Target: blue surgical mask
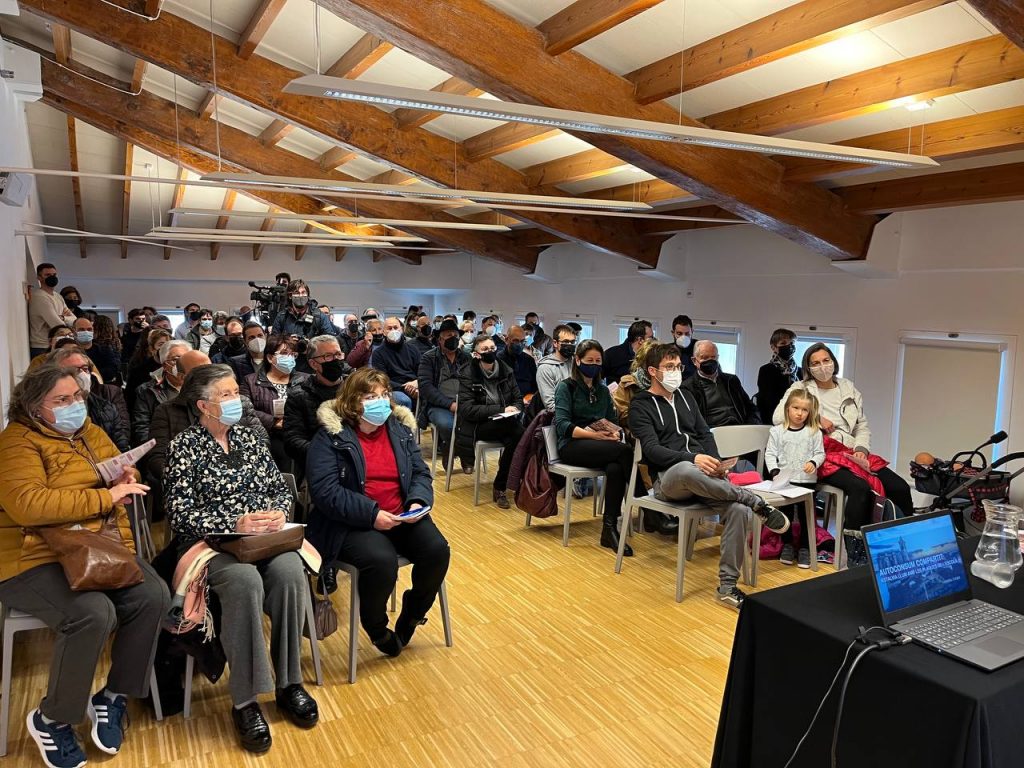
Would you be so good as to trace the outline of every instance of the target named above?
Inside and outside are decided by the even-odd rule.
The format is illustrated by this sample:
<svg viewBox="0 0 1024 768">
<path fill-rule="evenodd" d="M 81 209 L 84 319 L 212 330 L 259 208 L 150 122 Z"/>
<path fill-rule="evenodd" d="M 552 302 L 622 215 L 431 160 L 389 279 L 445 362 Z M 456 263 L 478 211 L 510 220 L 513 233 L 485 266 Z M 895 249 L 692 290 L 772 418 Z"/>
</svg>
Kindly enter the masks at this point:
<svg viewBox="0 0 1024 768">
<path fill-rule="evenodd" d="M 389 399 L 385 398 L 367 402 L 363 401 L 363 419 L 374 426 L 380 426 L 384 424 L 390 416 L 392 412 L 391 404 Z"/>
<path fill-rule="evenodd" d="M 209 331 L 213 327 L 213 323 L 212 319 L 205 319 L 200 321 L 200 327 L 204 330 Z"/>
<path fill-rule="evenodd" d="M 223 401 L 219 403 L 220 411 L 219 421 L 226 426 L 231 426 L 239 422 L 243 413 L 242 404 L 240 398 L 234 398 L 234 399 Z"/>
<path fill-rule="evenodd" d="M 226 325 L 218 325 L 215 329 L 216 334 L 220 336 L 224 336 L 226 332 Z"/>
<path fill-rule="evenodd" d="M 495 325 L 493 329 L 495 334 L 499 334 L 499 335 L 503 333 L 503 323 L 500 323 L 500 322 Z"/>
<path fill-rule="evenodd" d="M 76 331 L 76 339 L 78 343 L 83 344 L 87 344 L 92 342 L 94 338 L 94 331 L 86 331 Z"/>
<path fill-rule="evenodd" d="M 277 354 L 275 360 L 274 365 L 280 372 L 290 375 L 296 365 L 296 361 L 294 355 L 282 354 Z"/>
<path fill-rule="evenodd" d="M 69 435 L 73 434 L 83 427 L 88 414 L 86 403 L 82 400 L 68 405 L 55 408 L 53 408 L 54 419 L 53 428 L 62 434 Z"/>
<path fill-rule="evenodd" d="M 525 337 L 524 344 L 528 347 L 533 345 L 534 341 L 534 335 L 530 334 Z"/>
</svg>

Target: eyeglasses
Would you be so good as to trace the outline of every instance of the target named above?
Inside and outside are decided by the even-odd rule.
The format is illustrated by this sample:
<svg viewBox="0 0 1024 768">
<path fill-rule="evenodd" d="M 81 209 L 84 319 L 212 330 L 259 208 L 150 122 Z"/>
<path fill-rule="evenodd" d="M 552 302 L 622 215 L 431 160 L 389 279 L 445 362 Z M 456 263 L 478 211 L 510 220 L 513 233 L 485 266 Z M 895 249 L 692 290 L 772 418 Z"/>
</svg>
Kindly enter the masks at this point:
<svg viewBox="0 0 1024 768">
<path fill-rule="evenodd" d="M 340 352 L 336 353 L 318 356 L 309 358 L 310 360 L 320 362 L 320 363 L 334 361 L 344 361 L 344 354 Z"/>
<path fill-rule="evenodd" d="M 91 374 L 91 367 L 88 363 L 80 366 L 68 366 L 79 371 L 79 372 L 87 374 Z"/>
<path fill-rule="evenodd" d="M 64 395 L 55 397 L 50 401 L 45 403 L 51 410 L 55 408 L 64 406 L 74 402 L 84 402 L 89 394 L 85 392 L 80 390 L 72 395 Z"/>
<path fill-rule="evenodd" d="M 659 367 L 658 371 L 659 370 L 665 372 L 679 372 L 683 371 L 683 366 L 679 365 L 673 366 L 671 365 L 666 367 Z"/>
</svg>

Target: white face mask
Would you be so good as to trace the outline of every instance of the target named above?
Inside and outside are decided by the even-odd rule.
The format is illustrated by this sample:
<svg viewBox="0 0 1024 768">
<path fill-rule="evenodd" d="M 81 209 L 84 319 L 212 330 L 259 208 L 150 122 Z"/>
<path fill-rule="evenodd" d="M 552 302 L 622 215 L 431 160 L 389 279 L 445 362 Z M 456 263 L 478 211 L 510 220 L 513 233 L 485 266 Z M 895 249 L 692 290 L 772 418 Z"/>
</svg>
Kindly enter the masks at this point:
<svg viewBox="0 0 1024 768">
<path fill-rule="evenodd" d="M 691 335 L 687 334 L 675 339 L 675 344 L 681 348 L 685 349 L 689 347 L 692 341 Z"/>
<path fill-rule="evenodd" d="M 820 382 L 824 382 L 832 379 L 835 370 L 834 365 L 831 361 L 828 361 L 819 366 L 811 366 L 809 370 L 814 379 Z"/>
<path fill-rule="evenodd" d="M 674 393 L 680 386 L 682 382 L 682 371 L 662 371 L 660 382 L 665 389 L 670 393 Z"/>
<path fill-rule="evenodd" d="M 468 345 L 474 340 L 475 336 L 472 332 L 468 332 L 463 334 L 461 338 L 464 343 Z"/>
<path fill-rule="evenodd" d="M 389 331 L 386 335 L 387 340 L 392 343 L 398 343 L 403 337 L 403 332 L 399 329 L 394 329 L 396 330 Z"/>
<path fill-rule="evenodd" d="M 91 375 L 80 371 L 75 377 L 81 389 L 87 393 L 91 392 L 91 381 L 92 383 Z"/>
<path fill-rule="evenodd" d="M 266 345 L 266 341 L 265 337 L 255 337 L 249 341 L 247 346 L 250 353 L 258 356 L 262 356 Z"/>
</svg>

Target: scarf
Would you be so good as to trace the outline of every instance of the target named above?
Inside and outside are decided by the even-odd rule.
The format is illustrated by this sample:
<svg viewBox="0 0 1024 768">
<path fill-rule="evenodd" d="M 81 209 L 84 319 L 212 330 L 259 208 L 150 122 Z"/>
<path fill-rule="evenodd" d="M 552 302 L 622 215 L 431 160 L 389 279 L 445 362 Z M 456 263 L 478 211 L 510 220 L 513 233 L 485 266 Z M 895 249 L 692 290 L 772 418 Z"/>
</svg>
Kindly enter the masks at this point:
<svg viewBox="0 0 1024 768">
<path fill-rule="evenodd" d="M 789 378 L 791 383 L 795 383 L 796 379 L 797 364 L 794 358 L 787 360 L 781 359 L 777 354 L 773 353 L 772 357 L 770 362 Z"/>
<path fill-rule="evenodd" d="M 645 390 L 649 390 L 651 385 L 650 377 L 646 371 L 639 367 L 633 372 L 633 378 L 641 389 Z"/>
</svg>

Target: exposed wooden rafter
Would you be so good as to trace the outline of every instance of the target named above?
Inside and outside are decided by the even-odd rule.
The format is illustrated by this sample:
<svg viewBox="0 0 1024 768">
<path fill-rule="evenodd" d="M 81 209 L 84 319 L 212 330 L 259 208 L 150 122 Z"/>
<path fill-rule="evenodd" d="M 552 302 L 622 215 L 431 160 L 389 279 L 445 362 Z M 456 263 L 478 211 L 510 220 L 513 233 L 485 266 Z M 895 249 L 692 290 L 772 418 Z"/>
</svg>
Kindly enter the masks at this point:
<svg viewBox="0 0 1024 768">
<path fill-rule="evenodd" d="M 144 60 L 136 60 L 133 69 L 133 73 L 131 81 L 131 92 L 137 92 L 141 89 L 148 65 Z"/>
<path fill-rule="evenodd" d="M 53 24 L 51 30 L 55 58 L 61 64 L 66 66 L 70 64 L 72 56 L 70 30 L 66 25 Z M 66 120 L 70 170 L 75 172 L 79 171 L 76 124 L 74 118 L 69 116 Z M 77 229 L 85 231 L 84 209 L 82 204 L 81 183 L 79 177 L 71 177 L 72 194 L 76 225 Z M 85 238 L 78 238 L 81 259 L 87 258 L 87 247 Z"/>
<path fill-rule="evenodd" d="M 259 134 L 259 141 L 266 146 L 272 146 L 276 144 L 294 129 L 294 125 L 280 119 L 275 119 Z"/>
<path fill-rule="evenodd" d="M 1020 48 L 1024 49 L 1024 5 L 1018 0 L 969 0 L 970 4 L 984 16 L 994 26 Z"/>
<path fill-rule="evenodd" d="M 171 209 L 179 208 L 182 204 L 185 190 L 185 185 L 175 185 L 172 197 Z M 189 171 L 184 166 L 179 164 L 177 175 L 178 180 L 185 180 Z M 171 214 L 167 225 L 171 227 L 175 226 L 177 214 Z M 163 256 L 164 260 L 169 260 L 171 255 L 171 249 L 165 248 L 163 252 Z M 124 137 L 130 144 L 131 139 Z"/>
<path fill-rule="evenodd" d="M 294 256 L 295 261 L 301 261 L 309 246 L 304 244 L 295 245 Z M 313 226 L 307 222 L 303 229 L 303 233 L 309 233 L 313 231 Z"/>
<path fill-rule="evenodd" d="M 682 90 L 686 91 L 856 33 L 945 4 L 952 0 L 858 0 L 854 2 L 838 2 L 834 0 L 806 0 L 646 65 L 625 76 L 635 85 L 637 102 L 648 104 L 676 95 Z"/>
<path fill-rule="evenodd" d="M 130 214 L 131 186 L 131 181 L 126 179 L 123 183 L 122 194 L 122 236 L 128 236 L 129 232 Z M 125 142 L 124 176 L 129 176 L 133 175 L 133 162 L 134 146 L 129 142 Z M 120 241 L 120 248 L 121 258 L 126 260 L 128 251 L 128 243 L 125 241 Z"/>
<path fill-rule="evenodd" d="M 592 191 L 586 194 L 587 197 L 620 200 L 637 200 L 653 205 L 674 202 L 683 202 L 692 200 L 695 196 L 671 183 L 655 179 Z"/>
<path fill-rule="evenodd" d="M 879 214 L 942 207 L 1011 201 L 1024 199 L 1024 162 L 936 174 L 931 173 L 909 178 L 848 187 L 836 191 L 851 209 Z"/>
<path fill-rule="evenodd" d="M 321 169 L 326 170 L 331 170 L 345 164 L 357 156 L 357 153 L 353 152 L 342 147 L 333 147 L 322 154 L 318 159 Z"/>
<path fill-rule="evenodd" d="M 548 184 L 560 184 L 596 178 L 629 168 L 629 164 L 601 150 L 594 149 L 534 165 L 524 169 L 528 185 L 533 186 L 542 186 Z"/>
<path fill-rule="evenodd" d="M 258 261 L 261 257 L 266 246 L 265 244 L 257 243 L 252 244 L 253 260 Z M 274 219 L 267 217 L 263 219 L 260 228 L 261 233 L 273 229 Z M 268 209 L 268 213 L 274 213 L 276 209 L 272 206 Z"/>
<path fill-rule="evenodd" d="M 469 162 L 477 162 L 492 158 L 497 155 L 534 144 L 560 134 L 559 129 L 522 123 L 507 123 L 467 139 L 461 143 L 461 148 Z"/>
<path fill-rule="evenodd" d="M 239 39 L 238 48 L 238 55 L 244 59 L 249 58 L 253 53 L 269 30 L 274 21 L 286 4 L 286 0 L 262 0 L 250 19 Z"/>
<path fill-rule="evenodd" d="M 396 125 L 403 130 L 420 127 L 428 122 L 440 116 L 440 113 L 424 110 L 408 108 L 401 108 L 392 113 Z M 431 89 L 435 92 L 456 95 L 471 96 L 475 97 L 482 94 L 483 90 L 475 87 L 456 77 L 452 77 Z"/>
<path fill-rule="evenodd" d="M 370 105 L 348 104 L 342 110 L 335 102 L 281 93 L 283 88 L 298 73 L 257 54 L 246 60 L 238 59 L 235 43 L 214 35 L 213 44 L 216 51 L 218 91 L 326 139 L 348 145 L 399 170 L 450 187 L 458 177 L 460 186 L 520 193 L 532 192 L 520 173 L 496 161 L 465 162 L 464 155 L 453 164 L 454 148 L 450 140 L 425 130 L 407 131 L 401 143 L 393 141 L 394 123 L 392 116 Z M 146 22 L 122 15 L 112 19 L 101 0 L 23 0 L 22 9 L 62 24 L 132 55 L 140 57 L 210 90 L 213 86 L 210 31 L 164 11 L 158 21 Z M 650 266 L 659 257 L 637 233 L 628 219 L 518 211 L 515 218 L 531 222 L 583 245 Z"/>
<path fill-rule="evenodd" d="M 391 45 L 370 34 L 365 34 L 326 71 L 326 75 L 338 77 L 357 78 L 363 74 L 392 49 Z"/>
<path fill-rule="evenodd" d="M 209 118 L 214 114 L 218 100 L 222 97 L 209 90 L 200 103 L 196 111 L 199 116 L 203 118 Z"/>
<path fill-rule="evenodd" d="M 557 55 L 573 48 L 627 20 L 649 8 L 659 4 L 663 0 L 575 0 L 577 1 L 542 22 L 537 28 L 545 36 L 547 53 Z"/>
<path fill-rule="evenodd" d="M 334 250 L 335 254 L 335 262 L 341 262 L 346 254 L 348 249 L 342 246 L 336 246 Z"/>
<path fill-rule="evenodd" d="M 237 190 L 229 189 L 225 193 L 222 203 L 222 210 L 229 211 L 234 207 L 238 194 Z M 211 260 L 217 260 L 223 243 L 221 242 L 210 242 L 210 248 Z M 227 214 L 223 214 L 218 217 L 216 224 L 216 229 L 220 230 L 224 230 L 228 223 L 230 216 Z"/>
<path fill-rule="evenodd" d="M 705 117 L 703 121 L 712 128 L 766 135 L 775 135 L 826 122 L 875 112 L 913 100 L 922 100 L 1024 78 L 1024 52 L 1000 34 L 983 39 L 946 48 L 770 98 Z"/>
</svg>

